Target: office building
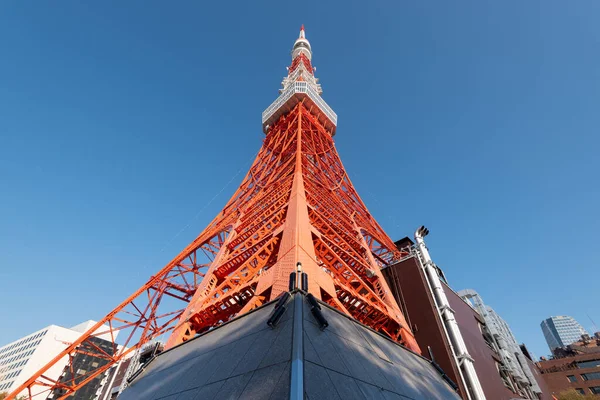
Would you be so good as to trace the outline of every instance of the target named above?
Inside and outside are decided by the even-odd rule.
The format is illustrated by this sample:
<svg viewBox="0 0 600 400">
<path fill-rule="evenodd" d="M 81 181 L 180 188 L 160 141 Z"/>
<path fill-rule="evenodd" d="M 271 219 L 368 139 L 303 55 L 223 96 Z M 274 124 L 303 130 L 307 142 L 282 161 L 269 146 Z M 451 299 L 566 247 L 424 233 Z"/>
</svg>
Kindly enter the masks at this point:
<svg viewBox="0 0 600 400">
<path fill-rule="evenodd" d="M 582 326 L 573 318 L 569 316 L 554 316 L 542 321 L 541 326 L 544 336 L 551 352 L 554 352 L 554 349 L 567 346 L 581 339 L 581 335 L 588 334 Z"/>
<path fill-rule="evenodd" d="M 18 387 L 39 369 L 55 357 L 97 322 L 89 320 L 70 328 L 53 325 L 48 326 L 4 346 L 0 348 L 0 392 L 10 392 Z M 64 357 L 43 375 L 49 379 L 56 380 L 60 378 L 69 358 Z M 44 388 L 37 385 L 31 395 L 35 395 L 44 392 Z M 99 343 L 106 340 L 100 334 L 97 339 Z M 92 363 L 97 362 L 93 360 L 86 360 Z M 78 357 L 78 364 L 82 359 Z"/>
<path fill-rule="evenodd" d="M 95 400 L 115 400 L 119 395 L 128 385 L 127 380 L 138 371 L 146 364 L 153 359 L 164 350 L 164 344 L 159 341 L 153 341 L 143 346 L 134 353 L 130 353 L 129 356 L 111 367 L 104 375 L 101 381 L 100 389 Z M 75 393 L 78 394 L 81 390 Z"/>
<path fill-rule="evenodd" d="M 500 372 L 504 384 L 516 393 L 525 393 L 527 397 L 533 399 L 542 393 L 542 391 L 536 379 L 536 375 L 533 370 L 536 366 L 531 366 L 522 350 L 507 322 L 496 313 L 490 306 L 485 304 L 479 294 L 475 291 L 471 289 L 462 290 L 457 293 L 462 299 L 473 307 L 485 321 L 485 326 L 483 329 L 489 333 L 489 340 L 491 345 L 502 360 Z"/>
<path fill-rule="evenodd" d="M 600 332 L 596 332 L 593 338 L 586 334 L 578 341 L 564 347 L 555 349 L 554 353 L 554 358 L 549 360 L 543 359 L 537 364 L 545 381 L 554 395 L 558 395 L 563 392 L 568 390 L 573 389 L 582 394 L 591 394 L 600 395 Z"/>
</svg>

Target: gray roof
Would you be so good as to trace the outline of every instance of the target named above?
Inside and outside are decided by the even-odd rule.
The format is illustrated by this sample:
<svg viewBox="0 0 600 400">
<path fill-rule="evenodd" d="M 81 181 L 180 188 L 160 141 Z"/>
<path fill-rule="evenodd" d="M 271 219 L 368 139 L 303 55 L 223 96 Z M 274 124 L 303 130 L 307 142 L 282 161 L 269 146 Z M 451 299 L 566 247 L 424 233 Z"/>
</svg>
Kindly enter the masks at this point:
<svg viewBox="0 0 600 400">
<path fill-rule="evenodd" d="M 166 400 L 235 399 L 268 400 L 289 399 L 294 318 L 293 300 L 289 300 L 285 314 L 275 328 L 271 329 L 266 323 L 275 306 L 273 302 L 159 355 L 146 368 L 120 396 L 118 400 Z M 322 311 L 330 326 L 322 332 L 307 307 L 302 310 L 303 365 L 305 399 L 386 399 L 460 399 L 427 360 L 415 354 L 322 303 Z"/>
</svg>

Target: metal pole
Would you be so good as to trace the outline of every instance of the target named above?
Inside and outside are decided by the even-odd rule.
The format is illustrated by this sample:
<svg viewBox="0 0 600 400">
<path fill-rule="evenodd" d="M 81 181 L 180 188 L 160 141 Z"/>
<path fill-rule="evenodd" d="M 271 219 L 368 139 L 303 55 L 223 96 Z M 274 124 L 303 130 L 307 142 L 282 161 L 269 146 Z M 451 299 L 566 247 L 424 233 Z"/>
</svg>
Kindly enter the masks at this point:
<svg viewBox="0 0 600 400">
<path fill-rule="evenodd" d="M 473 391 L 473 400 L 485 400 L 486 398 L 477 375 L 474 365 L 473 360 L 469 354 L 457 322 L 454 316 L 454 312 L 450 306 L 438 275 L 433 266 L 433 262 L 426 247 L 423 239 L 429 231 L 424 227 L 420 227 L 414 235 L 417 248 L 422 258 L 426 278 L 431 288 L 444 324 L 455 352 L 455 356 L 459 362 L 459 370 L 463 370 L 466 379 L 470 384 Z"/>
<path fill-rule="evenodd" d="M 294 295 L 294 310 L 293 333 L 291 372 L 290 400 L 303 400 L 304 396 L 304 389 L 303 374 L 304 374 L 303 365 L 303 296 L 297 292 Z"/>
<path fill-rule="evenodd" d="M 103 396 L 102 400 L 108 400 L 111 393 L 112 386 L 118 373 L 122 363 L 123 359 L 121 358 L 117 364 L 115 368 L 114 372 L 111 377 L 110 380 L 107 385 L 107 389 L 104 396 Z M 110 370 L 111 369 L 107 370 L 110 371 Z"/>
</svg>

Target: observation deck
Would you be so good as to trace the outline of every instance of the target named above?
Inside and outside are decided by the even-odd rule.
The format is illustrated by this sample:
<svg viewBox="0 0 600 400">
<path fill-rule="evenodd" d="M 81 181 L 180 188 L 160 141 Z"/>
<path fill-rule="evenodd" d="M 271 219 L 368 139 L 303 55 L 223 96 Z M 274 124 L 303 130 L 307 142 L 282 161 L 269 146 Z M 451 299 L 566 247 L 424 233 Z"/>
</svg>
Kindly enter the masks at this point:
<svg viewBox="0 0 600 400">
<path fill-rule="evenodd" d="M 331 132 L 332 136 L 335 134 L 337 123 L 337 115 L 315 90 L 306 81 L 298 81 L 291 84 L 280 95 L 262 114 L 263 133 L 267 133 L 269 127 L 273 125 L 282 115 L 292 110 L 299 102 L 303 101 L 306 107 L 313 110 L 313 114 L 324 127 Z"/>
</svg>

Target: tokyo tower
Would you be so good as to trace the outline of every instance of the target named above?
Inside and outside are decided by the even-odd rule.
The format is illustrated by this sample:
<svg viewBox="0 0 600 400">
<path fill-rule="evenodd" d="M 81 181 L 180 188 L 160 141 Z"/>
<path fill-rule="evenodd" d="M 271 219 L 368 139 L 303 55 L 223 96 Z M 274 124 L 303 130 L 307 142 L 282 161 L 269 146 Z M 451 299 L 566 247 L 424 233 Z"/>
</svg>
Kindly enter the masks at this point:
<svg viewBox="0 0 600 400">
<path fill-rule="evenodd" d="M 26 381 L 7 398 L 12 399 L 18 394 L 26 394 L 31 398 L 44 398 L 50 393 L 60 393 L 55 398 L 65 398 L 149 342 L 161 337 L 167 338 L 165 350 L 176 347 L 268 303 L 279 299 L 291 289 L 290 276 L 295 272 L 303 276 L 302 288 L 318 302 L 341 313 L 417 353 L 420 349 L 380 270 L 404 256 L 371 215 L 355 190 L 343 166 L 334 144 L 337 116 L 321 96 L 322 90 L 312 65 L 312 50 L 303 26 L 291 52 L 292 61 L 277 98 L 262 114 L 262 124 L 265 135 L 261 149 L 241 184 L 222 210 L 195 239 L 169 263 L 82 336 Z M 94 370 L 74 371 L 71 360 L 78 354 L 84 354 L 104 360 Z M 65 358 L 69 360 L 67 378 L 51 379 L 45 373 Z M 112 352 L 100 348 L 93 339 L 99 336 L 112 338 Z M 117 345 L 116 333 L 123 341 Z"/>
</svg>

